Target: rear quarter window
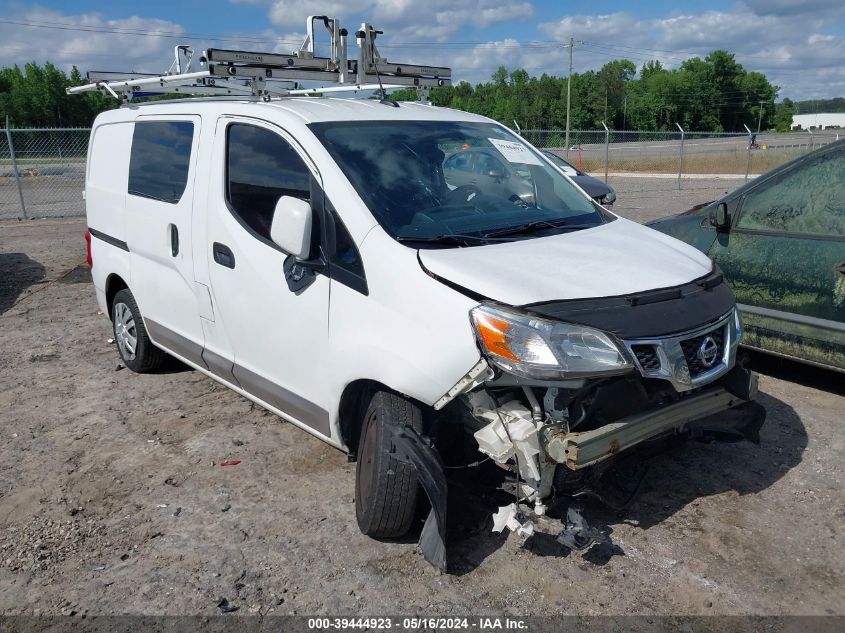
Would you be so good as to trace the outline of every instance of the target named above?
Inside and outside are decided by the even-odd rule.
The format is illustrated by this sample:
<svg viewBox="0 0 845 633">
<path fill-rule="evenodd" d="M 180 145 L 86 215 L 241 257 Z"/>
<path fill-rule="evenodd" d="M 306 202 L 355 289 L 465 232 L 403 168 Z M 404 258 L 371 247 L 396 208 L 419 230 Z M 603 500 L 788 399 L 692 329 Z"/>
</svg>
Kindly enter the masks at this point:
<svg viewBox="0 0 845 633">
<path fill-rule="evenodd" d="M 88 165 L 88 184 L 98 189 L 124 194 L 127 187 L 127 180 L 129 156 L 124 148 L 130 145 L 134 128 L 131 122 L 119 122 L 99 125 L 95 128 L 91 141 L 91 147 Z"/>
<path fill-rule="evenodd" d="M 188 178 L 194 129 L 193 123 L 188 121 L 139 121 L 135 123 L 129 165 L 128 190 L 129 194 L 174 204 L 178 203 L 184 193 Z"/>
</svg>

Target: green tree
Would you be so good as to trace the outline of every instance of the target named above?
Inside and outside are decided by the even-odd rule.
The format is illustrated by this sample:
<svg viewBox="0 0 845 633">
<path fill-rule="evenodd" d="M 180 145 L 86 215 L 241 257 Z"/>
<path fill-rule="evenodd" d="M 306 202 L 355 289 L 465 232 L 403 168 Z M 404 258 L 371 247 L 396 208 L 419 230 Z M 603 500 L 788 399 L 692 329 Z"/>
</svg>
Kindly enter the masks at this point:
<svg viewBox="0 0 845 633">
<path fill-rule="evenodd" d="M 790 99 L 786 98 L 776 106 L 774 118 L 775 118 L 774 125 L 775 129 L 779 132 L 787 132 L 791 130 L 792 126 L 793 115 L 795 114 L 795 105 Z"/>
</svg>

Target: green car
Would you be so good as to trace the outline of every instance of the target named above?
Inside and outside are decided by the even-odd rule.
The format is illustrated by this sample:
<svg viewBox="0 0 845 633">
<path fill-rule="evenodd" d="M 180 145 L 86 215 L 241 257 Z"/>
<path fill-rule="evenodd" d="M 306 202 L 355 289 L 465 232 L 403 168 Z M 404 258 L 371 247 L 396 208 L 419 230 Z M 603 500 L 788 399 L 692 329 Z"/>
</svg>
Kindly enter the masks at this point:
<svg viewBox="0 0 845 633">
<path fill-rule="evenodd" d="M 654 221 L 649 226 L 688 243 L 710 256 L 722 270 L 734 290 L 745 328 L 742 344 L 747 347 L 845 372 L 845 144 L 844 140 L 830 144 L 764 174 L 721 199 L 674 216 Z"/>
</svg>

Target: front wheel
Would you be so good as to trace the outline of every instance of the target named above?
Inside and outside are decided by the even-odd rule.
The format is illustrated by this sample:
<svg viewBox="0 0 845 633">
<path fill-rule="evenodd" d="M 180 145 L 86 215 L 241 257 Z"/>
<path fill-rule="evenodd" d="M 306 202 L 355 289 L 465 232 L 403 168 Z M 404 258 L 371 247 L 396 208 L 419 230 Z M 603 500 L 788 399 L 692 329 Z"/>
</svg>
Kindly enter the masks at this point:
<svg viewBox="0 0 845 633">
<path fill-rule="evenodd" d="M 126 367 L 138 373 L 150 372 L 159 368 L 163 362 L 166 355 L 164 351 L 154 346 L 150 340 L 144 325 L 141 314 L 133 295 L 128 289 L 123 289 L 116 293 L 112 303 L 112 318 L 114 337 L 120 356 Z"/>
<path fill-rule="evenodd" d="M 393 433 L 397 428 L 410 427 L 422 433 L 422 411 L 406 399 L 395 394 L 381 391 L 374 395 L 367 409 L 364 419 L 356 471 L 356 492 L 355 497 L 356 517 L 361 532 L 368 536 L 380 538 L 396 538 L 405 535 L 410 528 L 415 515 L 419 485 L 414 467 L 398 460 L 394 457 Z"/>
</svg>

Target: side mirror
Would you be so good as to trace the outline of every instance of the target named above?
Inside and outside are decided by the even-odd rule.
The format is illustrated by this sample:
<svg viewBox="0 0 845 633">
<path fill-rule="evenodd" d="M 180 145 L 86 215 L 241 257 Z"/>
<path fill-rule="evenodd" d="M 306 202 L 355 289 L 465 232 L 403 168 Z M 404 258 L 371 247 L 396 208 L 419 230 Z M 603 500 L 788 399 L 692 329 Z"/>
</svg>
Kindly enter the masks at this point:
<svg viewBox="0 0 845 633">
<path fill-rule="evenodd" d="M 731 218 L 726 203 L 722 202 L 717 205 L 717 206 L 710 214 L 710 224 L 719 231 L 725 232 L 730 230 L 731 224 Z"/>
<path fill-rule="evenodd" d="M 309 258 L 312 232 L 312 209 L 310 203 L 300 199 L 289 196 L 282 196 L 276 204 L 272 221 L 270 234 L 271 240 L 285 252 L 299 260 Z"/>
</svg>

